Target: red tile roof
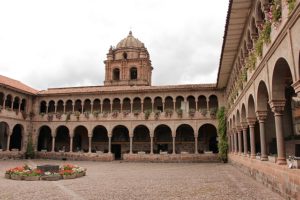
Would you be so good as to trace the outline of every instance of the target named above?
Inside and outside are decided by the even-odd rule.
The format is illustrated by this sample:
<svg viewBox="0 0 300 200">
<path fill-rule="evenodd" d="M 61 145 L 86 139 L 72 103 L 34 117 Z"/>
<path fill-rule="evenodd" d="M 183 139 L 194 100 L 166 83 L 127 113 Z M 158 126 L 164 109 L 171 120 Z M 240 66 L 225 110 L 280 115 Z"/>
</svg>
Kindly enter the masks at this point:
<svg viewBox="0 0 300 200">
<path fill-rule="evenodd" d="M 7 77 L 2 75 L 0 75 L 0 85 L 2 85 L 10 87 L 14 89 L 20 90 L 22 92 L 33 94 L 37 94 L 38 91 L 26 85 L 21 82 Z"/>
</svg>

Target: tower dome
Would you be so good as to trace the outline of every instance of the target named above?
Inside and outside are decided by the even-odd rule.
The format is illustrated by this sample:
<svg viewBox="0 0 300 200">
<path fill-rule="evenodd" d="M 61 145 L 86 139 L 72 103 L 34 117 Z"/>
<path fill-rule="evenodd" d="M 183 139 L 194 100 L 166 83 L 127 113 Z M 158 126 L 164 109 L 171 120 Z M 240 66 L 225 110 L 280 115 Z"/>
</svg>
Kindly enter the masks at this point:
<svg viewBox="0 0 300 200">
<path fill-rule="evenodd" d="M 132 31 L 130 31 L 127 37 L 123 39 L 118 43 L 116 47 L 117 49 L 122 48 L 143 48 L 145 47 L 144 44 L 132 35 Z"/>
</svg>

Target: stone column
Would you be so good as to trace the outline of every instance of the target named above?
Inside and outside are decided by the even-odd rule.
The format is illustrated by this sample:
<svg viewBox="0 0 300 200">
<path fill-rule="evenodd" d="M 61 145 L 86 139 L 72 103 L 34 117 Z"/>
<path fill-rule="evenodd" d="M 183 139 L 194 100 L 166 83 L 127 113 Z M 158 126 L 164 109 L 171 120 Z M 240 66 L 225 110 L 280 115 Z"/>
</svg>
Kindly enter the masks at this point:
<svg viewBox="0 0 300 200">
<path fill-rule="evenodd" d="M 20 114 L 21 108 L 22 101 L 20 100 L 18 107 L 18 111 Z"/>
<path fill-rule="evenodd" d="M 70 152 L 73 152 L 73 136 L 71 136 L 70 139 Z"/>
<path fill-rule="evenodd" d="M 144 112 L 144 105 L 142 101 L 141 104 L 141 112 Z"/>
<path fill-rule="evenodd" d="M 253 159 L 257 158 L 256 157 L 255 141 L 255 130 L 254 130 L 256 119 L 254 118 L 250 118 L 252 119 L 248 119 L 248 123 L 250 131 L 250 146 L 251 150 L 250 157 Z"/>
<path fill-rule="evenodd" d="M 238 143 L 239 155 L 242 155 L 242 130 L 240 127 L 238 130 Z"/>
<path fill-rule="evenodd" d="M 5 109 L 5 107 L 6 97 L 4 95 L 2 108 Z"/>
<path fill-rule="evenodd" d="M 75 108 L 75 104 L 72 103 L 72 111 L 74 114 Z"/>
<path fill-rule="evenodd" d="M 81 103 L 81 113 L 84 113 L 84 101 L 82 105 L 82 101 Z"/>
<path fill-rule="evenodd" d="M 231 131 L 230 135 L 231 139 L 231 153 L 234 153 L 234 136 Z"/>
<path fill-rule="evenodd" d="M 91 101 L 91 112 L 93 115 L 93 103 Z"/>
<path fill-rule="evenodd" d="M 100 113 L 102 113 L 103 109 L 103 105 L 104 104 L 100 103 Z"/>
<path fill-rule="evenodd" d="M 270 100 L 270 106 L 274 114 L 275 118 L 276 137 L 277 148 L 278 158 L 277 156 L 277 161 L 276 163 L 280 165 L 285 165 L 286 163 L 286 157 L 285 146 L 283 130 L 283 113 L 285 104 L 285 100 L 279 101 L 272 100 L 271 102 Z"/>
<path fill-rule="evenodd" d="M 111 153 L 111 136 L 109 136 L 108 139 L 109 139 L 108 142 L 108 153 Z"/>
<path fill-rule="evenodd" d="M 268 157 L 266 148 L 266 144 L 265 127 L 265 121 L 267 117 L 267 111 L 258 111 L 256 112 L 257 116 L 257 117 L 259 121 L 260 137 L 261 153 L 261 160 L 264 161 L 268 160 Z"/>
<path fill-rule="evenodd" d="M 89 138 L 88 136 L 89 142 L 89 151 L 87 152 L 91 153 L 92 139 L 91 135 Z"/>
<path fill-rule="evenodd" d="M 210 108 L 209 107 L 209 99 L 207 99 L 207 111 L 208 113 Z"/>
<path fill-rule="evenodd" d="M 162 110 L 164 113 L 165 109 L 165 103 L 166 102 L 162 101 Z"/>
<path fill-rule="evenodd" d="M 237 154 L 238 152 L 238 142 L 237 137 L 237 133 L 234 129 L 233 135 L 234 133 L 234 153 Z"/>
<path fill-rule="evenodd" d="M 55 152 L 55 137 L 52 137 L 52 152 Z"/>
<path fill-rule="evenodd" d="M 48 114 L 48 106 L 46 104 L 46 114 Z"/>
<path fill-rule="evenodd" d="M 10 134 L 8 134 L 7 141 L 7 147 L 6 151 L 10 151 L 10 138 L 12 133 Z"/>
<path fill-rule="evenodd" d="M 150 154 L 153 154 L 153 136 L 150 136 Z"/>
<path fill-rule="evenodd" d="M 244 155 L 247 156 L 248 154 L 248 150 L 247 135 L 247 124 L 245 123 L 244 122 L 242 126 L 243 134 L 243 142 L 244 146 L 243 144 L 244 148 Z"/>
<path fill-rule="evenodd" d="M 176 112 L 176 101 L 173 100 L 173 111 Z"/>
<path fill-rule="evenodd" d="M 54 108 L 56 109 L 54 111 L 56 114 L 57 110 L 57 104 L 54 104 Z"/>
<path fill-rule="evenodd" d="M 110 113 L 112 113 L 113 109 L 113 102 L 110 102 Z"/>
<path fill-rule="evenodd" d="M 195 136 L 195 154 L 198 154 L 198 138 L 199 137 Z"/>
<path fill-rule="evenodd" d="M 120 111 L 122 114 L 123 110 L 123 103 L 120 103 Z"/>
<path fill-rule="evenodd" d="M 132 148 L 133 142 L 133 138 L 134 137 L 130 136 L 130 154 L 132 154 Z"/>
<path fill-rule="evenodd" d="M 66 113 L 66 104 L 63 104 L 63 112 Z"/>
<path fill-rule="evenodd" d="M 172 137 L 173 146 L 173 150 L 172 154 L 175 154 L 175 141 L 176 137 Z"/>
<path fill-rule="evenodd" d="M 195 106 L 197 112 L 198 110 L 198 100 L 196 99 L 195 102 Z"/>
<path fill-rule="evenodd" d="M 132 114 L 133 110 L 133 103 L 134 102 L 130 103 L 130 111 Z"/>
</svg>

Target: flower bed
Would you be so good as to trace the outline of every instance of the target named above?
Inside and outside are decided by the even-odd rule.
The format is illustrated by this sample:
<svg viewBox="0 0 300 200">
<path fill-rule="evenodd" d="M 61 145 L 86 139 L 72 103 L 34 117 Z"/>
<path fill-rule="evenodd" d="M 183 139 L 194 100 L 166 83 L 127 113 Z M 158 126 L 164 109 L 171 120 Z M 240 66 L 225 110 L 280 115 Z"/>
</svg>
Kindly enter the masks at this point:
<svg viewBox="0 0 300 200">
<path fill-rule="evenodd" d="M 5 178 L 15 180 L 36 181 L 40 180 L 51 181 L 55 181 L 63 179 L 72 179 L 81 177 L 86 175 L 86 169 L 78 166 L 77 165 L 67 164 L 61 166 L 59 172 L 60 173 L 54 172 L 48 172 L 50 171 L 43 172 L 42 170 L 35 168 L 29 167 L 29 166 L 25 164 L 24 166 L 19 166 L 14 168 L 8 169 L 5 173 Z"/>
</svg>

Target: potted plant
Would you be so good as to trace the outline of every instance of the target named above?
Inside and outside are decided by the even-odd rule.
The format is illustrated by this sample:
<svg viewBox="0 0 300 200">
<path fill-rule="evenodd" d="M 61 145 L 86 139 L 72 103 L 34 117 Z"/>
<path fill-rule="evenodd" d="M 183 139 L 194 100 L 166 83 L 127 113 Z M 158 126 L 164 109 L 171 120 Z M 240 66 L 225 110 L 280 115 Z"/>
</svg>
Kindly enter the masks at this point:
<svg viewBox="0 0 300 200">
<path fill-rule="evenodd" d="M 67 165 L 63 165 L 60 170 L 59 174 L 64 178 L 62 179 L 72 179 L 76 178 L 76 174 L 74 170 L 72 169 L 76 166 L 69 164 L 65 164 Z"/>
<path fill-rule="evenodd" d="M 180 108 L 176 110 L 178 117 L 182 118 L 183 112 L 184 111 Z"/>
<path fill-rule="evenodd" d="M 118 110 L 114 110 L 112 113 L 112 117 L 114 118 L 118 117 L 119 110 L 118 112 Z"/>
<path fill-rule="evenodd" d="M 211 108 L 210 110 L 210 114 L 211 118 L 215 118 L 216 117 L 217 109 L 218 108 Z"/>
<path fill-rule="evenodd" d="M 195 109 L 191 108 L 190 110 L 189 108 L 189 115 L 190 117 L 194 117 L 195 113 Z"/>
<path fill-rule="evenodd" d="M 161 113 L 161 111 L 159 110 L 155 110 L 154 115 L 156 121 L 159 117 Z"/>
<path fill-rule="evenodd" d="M 90 112 L 86 111 L 84 113 L 85 118 L 89 119 Z"/>
<path fill-rule="evenodd" d="M 32 169 L 24 171 L 24 173 L 22 175 L 22 180 L 29 181 L 35 181 L 40 180 L 41 174 L 42 176 L 42 171 L 38 169 Z"/>
<path fill-rule="evenodd" d="M 200 112 L 202 116 L 206 116 L 207 114 L 207 109 L 200 109 Z"/>
<path fill-rule="evenodd" d="M 165 116 L 168 117 L 168 116 L 171 117 L 173 113 L 173 110 L 171 109 L 166 109 L 165 112 Z"/>
<path fill-rule="evenodd" d="M 66 121 L 65 119 L 66 122 L 70 120 L 71 118 L 71 112 L 68 112 L 66 116 Z"/>
<path fill-rule="evenodd" d="M 132 112 L 135 114 L 133 115 L 137 117 L 140 113 L 142 111 L 139 110 L 135 110 Z"/>
<path fill-rule="evenodd" d="M 100 112 L 98 111 L 93 111 L 93 114 L 95 118 L 98 118 Z"/>
<path fill-rule="evenodd" d="M 75 111 L 74 115 L 76 116 L 77 120 L 79 120 L 80 116 L 80 112 L 79 111 Z"/>
<path fill-rule="evenodd" d="M 60 113 L 56 113 L 56 117 L 57 119 L 61 119 L 62 114 Z"/>
<path fill-rule="evenodd" d="M 53 114 L 52 113 L 48 113 L 47 120 L 49 121 L 53 121 Z"/>
<path fill-rule="evenodd" d="M 45 114 L 46 113 L 42 112 L 39 114 L 43 117 Z"/>
<path fill-rule="evenodd" d="M 148 119 L 149 119 L 151 112 L 151 110 L 145 110 L 144 112 L 146 121 Z"/>
</svg>

